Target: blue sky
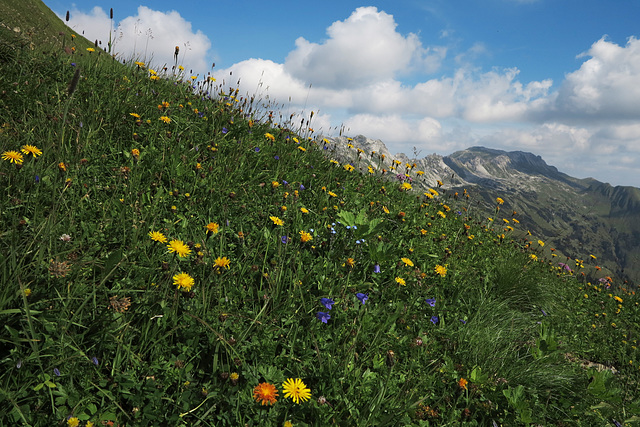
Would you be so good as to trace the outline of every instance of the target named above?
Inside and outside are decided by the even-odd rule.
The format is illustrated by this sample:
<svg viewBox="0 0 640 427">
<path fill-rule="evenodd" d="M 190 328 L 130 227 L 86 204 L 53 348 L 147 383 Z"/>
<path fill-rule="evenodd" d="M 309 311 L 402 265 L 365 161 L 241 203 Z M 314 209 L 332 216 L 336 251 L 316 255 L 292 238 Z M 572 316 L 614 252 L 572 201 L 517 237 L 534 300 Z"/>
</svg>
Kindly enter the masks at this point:
<svg viewBox="0 0 640 427">
<path fill-rule="evenodd" d="M 115 50 L 124 59 L 144 59 L 156 64 L 173 63 L 174 46 L 181 46 L 180 63 L 200 76 L 211 73 L 228 87 L 240 78 L 242 93 L 265 96 L 285 103 L 284 114 L 316 112 L 313 128 L 331 136 L 342 125 L 350 136 L 361 134 L 383 141 L 392 152 L 412 153 L 414 147 L 423 154 L 437 153 L 443 155 L 475 145 L 533 152 L 561 171 L 580 178 L 592 177 L 615 185 L 640 186 L 640 44 L 637 18 L 640 14 L 640 3 L 635 0 L 598 1 L 590 0 L 405 0 L 358 2 L 349 0 L 316 2 L 280 0 L 269 5 L 263 1 L 172 2 L 161 0 L 146 2 L 87 0 L 80 4 L 64 0 L 44 0 L 47 5 L 62 18 L 67 10 L 71 11 L 70 27 L 91 39 L 107 40 L 110 26 L 109 8 L 114 8 Z"/>
</svg>

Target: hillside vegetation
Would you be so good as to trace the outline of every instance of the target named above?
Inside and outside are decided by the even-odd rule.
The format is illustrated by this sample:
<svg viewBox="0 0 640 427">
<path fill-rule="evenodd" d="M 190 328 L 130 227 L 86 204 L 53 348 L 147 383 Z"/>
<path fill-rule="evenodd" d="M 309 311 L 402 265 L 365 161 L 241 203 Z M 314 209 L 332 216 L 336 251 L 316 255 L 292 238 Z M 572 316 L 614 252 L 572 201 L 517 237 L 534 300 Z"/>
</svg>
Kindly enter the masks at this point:
<svg viewBox="0 0 640 427">
<path fill-rule="evenodd" d="M 514 237 L 518 224 L 502 214 L 503 199 L 496 199 L 493 219 L 473 217 L 474 194 L 466 192 L 454 197 L 434 180 L 427 191 L 416 191 L 409 182 L 427 179 L 414 165 L 394 162 L 394 171 L 359 170 L 359 160 L 380 155 L 353 148 L 350 162 L 328 158 L 327 141 L 314 134 L 311 114 L 302 121 L 281 116 L 274 106 L 212 78 L 185 75 L 178 63 L 163 70 L 132 58 L 124 64 L 97 48 L 82 47 L 69 31 L 48 51 L 17 46 L 0 64 L 0 325 L 0 424 L 89 426 L 93 425 L 326 426 L 620 425 L 640 421 L 638 334 L 639 307 L 635 293 L 607 280 L 590 284 L 580 273 L 580 265 L 546 261 L 543 242 L 534 236 Z"/>
</svg>

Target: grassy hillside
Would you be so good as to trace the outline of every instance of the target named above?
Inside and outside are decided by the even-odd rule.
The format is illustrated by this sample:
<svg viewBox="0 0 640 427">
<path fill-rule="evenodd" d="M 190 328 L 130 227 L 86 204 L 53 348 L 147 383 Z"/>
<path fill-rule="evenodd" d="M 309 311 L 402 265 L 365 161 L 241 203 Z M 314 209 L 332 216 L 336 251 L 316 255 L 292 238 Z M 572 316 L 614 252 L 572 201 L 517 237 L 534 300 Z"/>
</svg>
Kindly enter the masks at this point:
<svg viewBox="0 0 640 427">
<path fill-rule="evenodd" d="M 353 164 L 325 158 L 325 142 L 308 128 L 283 121 L 270 105 L 210 80 L 200 81 L 181 74 L 158 75 L 151 64 L 120 64 L 105 54 L 82 47 L 67 33 L 49 53 L 22 47 L 0 64 L 0 324 L 0 424 L 45 425 L 359 426 L 368 425 L 612 425 L 639 421 L 638 297 L 613 283 L 588 283 L 579 275 L 550 265 L 543 257 L 543 242 L 512 237 L 511 226 L 468 216 L 474 194 L 453 198 L 432 182 L 430 192 L 416 192 L 407 182 L 387 181 L 385 175 L 357 173 L 358 159 L 376 154 L 353 151 Z M 408 165 L 396 164 L 396 171 L 420 181 L 422 174 Z"/>
<path fill-rule="evenodd" d="M 60 47 L 64 47 L 65 36 L 69 37 L 73 32 L 40 0 L 1 0 L 0 5 L 0 61 L 3 56 L 13 55 L 16 49 L 42 50 L 49 51 L 56 49 L 60 51 Z M 84 48 L 89 47 L 90 43 L 80 35 L 74 41 L 76 46 Z"/>
</svg>

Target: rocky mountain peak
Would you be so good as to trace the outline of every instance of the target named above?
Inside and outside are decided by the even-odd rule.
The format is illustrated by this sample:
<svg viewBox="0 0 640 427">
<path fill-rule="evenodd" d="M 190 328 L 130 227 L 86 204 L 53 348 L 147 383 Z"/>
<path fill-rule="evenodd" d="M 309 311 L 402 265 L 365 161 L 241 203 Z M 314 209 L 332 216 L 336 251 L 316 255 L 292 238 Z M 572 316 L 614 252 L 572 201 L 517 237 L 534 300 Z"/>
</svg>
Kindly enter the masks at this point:
<svg viewBox="0 0 640 427">
<path fill-rule="evenodd" d="M 517 212 L 521 215 L 518 219 L 522 232 L 528 231 L 558 250 L 554 254 L 559 257 L 563 253 L 573 258 L 589 259 L 589 255 L 595 255 L 602 270 L 598 274 L 614 275 L 640 283 L 640 246 L 636 243 L 640 237 L 640 189 L 632 187 L 616 187 L 591 179 L 578 179 L 565 174 L 547 163 L 538 155 L 521 151 L 506 151 L 482 147 L 471 147 L 446 156 L 431 154 L 421 158 L 411 158 L 403 153 L 392 154 L 382 141 L 359 135 L 353 138 L 342 137 L 328 138 L 327 154 L 342 163 L 351 163 L 364 173 L 370 168 L 380 171 L 385 170 L 385 176 L 394 179 L 409 171 L 410 177 L 418 170 L 423 172 L 419 179 L 413 180 L 414 189 L 419 192 L 443 183 L 442 189 L 450 194 L 461 193 L 465 190 L 474 195 L 476 201 L 473 205 L 476 216 L 495 216 L 495 201 L 498 196 L 505 200 L 505 211 Z"/>
</svg>

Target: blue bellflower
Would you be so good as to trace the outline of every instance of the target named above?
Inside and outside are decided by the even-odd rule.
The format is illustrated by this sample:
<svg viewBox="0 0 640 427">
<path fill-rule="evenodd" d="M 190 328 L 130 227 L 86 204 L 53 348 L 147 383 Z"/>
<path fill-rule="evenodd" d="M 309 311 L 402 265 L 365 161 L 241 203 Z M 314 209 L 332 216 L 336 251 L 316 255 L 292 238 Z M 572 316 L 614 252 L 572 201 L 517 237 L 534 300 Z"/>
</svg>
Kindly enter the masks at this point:
<svg viewBox="0 0 640 427">
<path fill-rule="evenodd" d="M 365 303 L 368 299 L 368 295 L 366 294 L 360 293 L 356 293 L 356 296 L 364 306 Z"/>
<path fill-rule="evenodd" d="M 333 299 L 329 298 L 321 298 L 320 301 L 328 310 L 330 310 L 332 309 L 332 305 L 336 303 L 335 302 Z"/>
<path fill-rule="evenodd" d="M 331 317 L 329 313 L 319 312 L 316 315 L 316 317 L 324 323 L 326 324 L 327 322 Z"/>
</svg>

